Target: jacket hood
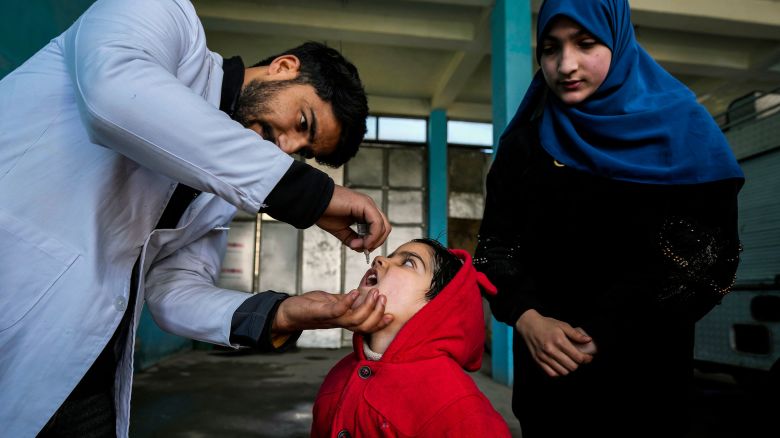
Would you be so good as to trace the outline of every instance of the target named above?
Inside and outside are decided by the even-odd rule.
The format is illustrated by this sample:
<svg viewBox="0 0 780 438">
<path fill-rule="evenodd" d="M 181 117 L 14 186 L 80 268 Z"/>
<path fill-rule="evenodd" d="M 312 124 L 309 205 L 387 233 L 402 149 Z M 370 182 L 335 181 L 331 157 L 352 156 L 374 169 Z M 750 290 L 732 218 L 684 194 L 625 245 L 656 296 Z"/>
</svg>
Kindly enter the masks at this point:
<svg viewBox="0 0 780 438">
<path fill-rule="evenodd" d="M 381 362 L 394 363 L 424 360 L 442 356 L 449 356 L 462 367 L 471 372 L 480 369 L 485 338 L 485 325 L 481 292 L 495 296 L 496 288 L 485 275 L 474 268 L 471 257 L 466 251 L 455 249 L 449 250 L 462 261 L 463 265 L 455 276 L 438 295 L 429 302 L 403 326 L 382 357 Z M 354 351 L 360 359 L 365 359 L 362 336 L 353 336 Z"/>
</svg>

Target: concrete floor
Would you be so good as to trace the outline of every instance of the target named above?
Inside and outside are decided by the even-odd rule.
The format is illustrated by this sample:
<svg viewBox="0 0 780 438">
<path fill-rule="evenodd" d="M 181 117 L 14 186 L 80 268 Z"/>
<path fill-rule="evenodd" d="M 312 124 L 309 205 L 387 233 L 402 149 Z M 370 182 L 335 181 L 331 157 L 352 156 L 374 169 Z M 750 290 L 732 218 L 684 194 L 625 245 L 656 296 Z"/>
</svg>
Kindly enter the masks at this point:
<svg viewBox="0 0 780 438">
<path fill-rule="evenodd" d="M 183 437 L 190 438 L 229 437 L 308 437 L 311 421 L 312 403 L 326 372 L 350 350 L 299 349 L 283 354 L 258 354 L 245 351 L 197 350 L 180 353 L 143 372 L 135 374 L 130 437 Z M 780 436 L 780 422 L 776 419 L 780 408 L 780 394 L 748 391 L 736 383 L 729 375 L 697 372 L 692 407 L 692 431 L 685 438 L 732 438 L 736 437 L 767 438 Z M 481 370 L 471 376 L 506 420 L 514 437 L 521 437 L 520 428 L 511 411 L 511 389 L 492 381 L 487 373 L 489 364 L 487 359 Z"/>
<path fill-rule="evenodd" d="M 351 350 L 345 349 L 299 349 L 283 354 L 259 354 L 242 351 L 197 350 L 180 353 L 145 371 L 136 374 L 133 391 L 130 437 L 179 437 L 196 438 L 219 437 L 308 437 L 312 419 L 311 412 L 313 402 L 320 385 L 330 368 Z M 511 389 L 491 380 L 484 366 L 482 371 L 471 374 L 477 384 L 507 421 L 514 437 L 521 437 L 520 428 L 511 411 Z"/>
</svg>

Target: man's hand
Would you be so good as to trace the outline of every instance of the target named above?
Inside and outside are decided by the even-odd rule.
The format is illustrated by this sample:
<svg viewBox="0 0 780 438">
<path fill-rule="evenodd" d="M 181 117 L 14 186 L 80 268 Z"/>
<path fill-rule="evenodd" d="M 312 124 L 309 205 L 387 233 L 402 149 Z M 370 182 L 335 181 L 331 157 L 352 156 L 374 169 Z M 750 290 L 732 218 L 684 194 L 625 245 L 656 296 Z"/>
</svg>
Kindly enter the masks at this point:
<svg viewBox="0 0 780 438">
<path fill-rule="evenodd" d="M 369 196 L 335 184 L 334 192 L 329 205 L 321 217 L 316 223 L 319 227 L 333 235 L 350 248 L 356 251 L 362 251 L 367 249 L 371 251 L 383 244 L 392 228 L 384 214 Z M 369 224 L 368 235 L 363 238 L 357 235 L 355 231 L 351 229 L 351 225 L 359 222 Z"/>
<path fill-rule="evenodd" d="M 333 294 L 322 291 L 313 291 L 285 299 L 278 307 L 272 327 L 272 334 L 283 334 L 310 329 L 345 328 L 357 333 L 372 333 L 386 327 L 393 319 L 392 315 L 384 313 L 386 301 L 386 297 L 379 294 L 378 289 L 372 289 L 360 304 L 353 306 L 359 295 L 358 290 L 352 290 L 349 294 L 341 295 Z"/>
<path fill-rule="evenodd" d="M 581 365 L 591 362 L 596 351 L 596 347 L 592 339 L 580 328 L 574 328 L 562 321 L 543 316 L 534 309 L 530 309 L 522 314 L 515 325 L 516 329 L 523 337 L 534 359 L 545 372 L 551 377 L 564 376 L 575 370 Z"/>
</svg>

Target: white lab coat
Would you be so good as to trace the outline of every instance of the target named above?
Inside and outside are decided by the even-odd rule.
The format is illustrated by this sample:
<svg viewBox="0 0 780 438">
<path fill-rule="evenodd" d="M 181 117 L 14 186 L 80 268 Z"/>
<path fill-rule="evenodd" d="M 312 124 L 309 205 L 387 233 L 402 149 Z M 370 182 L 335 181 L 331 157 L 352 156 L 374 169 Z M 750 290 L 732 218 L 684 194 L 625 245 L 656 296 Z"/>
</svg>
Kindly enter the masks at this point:
<svg viewBox="0 0 780 438">
<path fill-rule="evenodd" d="M 251 131 L 241 127 L 218 109 L 222 80 L 222 58 L 206 48 L 204 32 L 192 5 L 186 0 L 99 0 L 70 28 L 0 82 L 0 426 L 4 437 L 34 437 L 74 388 L 114 332 L 128 303 L 131 269 L 140 255 L 142 269 L 130 337 L 118 340 L 125 350 L 116 375 L 117 436 L 128 435 L 134 333 L 144 300 L 159 326 L 178 335 L 224 345 L 229 344 L 231 315 L 248 295 L 215 287 L 227 234 L 218 228 L 229 223 L 237 208 L 254 213 L 291 165 L 292 159 Z M 177 229 L 152 231 L 178 181 L 205 192 L 186 209 Z"/>
</svg>

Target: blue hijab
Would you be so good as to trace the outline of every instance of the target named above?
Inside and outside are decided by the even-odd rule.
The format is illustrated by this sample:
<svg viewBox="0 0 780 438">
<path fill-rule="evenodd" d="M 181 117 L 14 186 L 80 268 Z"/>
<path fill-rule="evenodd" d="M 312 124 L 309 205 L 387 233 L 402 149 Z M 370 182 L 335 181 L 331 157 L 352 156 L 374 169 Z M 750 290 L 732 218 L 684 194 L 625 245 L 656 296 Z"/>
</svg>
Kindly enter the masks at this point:
<svg viewBox="0 0 780 438">
<path fill-rule="evenodd" d="M 744 177 L 724 136 L 708 112 L 699 104 L 691 91 L 657 64 L 637 43 L 630 18 L 630 10 L 626 0 L 546 0 L 539 11 L 537 31 L 537 60 L 540 59 L 542 42 L 554 19 L 562 14 L 578 23 L 612 51 L 612 59 L 608 74 L 599 89 L 585 101 L 571 106 L 564 104 L 552 93 L 548 93 L 539 127 L 540 141 L 545 150 L 558 161 L 573 168 L 612 179 L 653 184 L 689 184 Z M 518 123 L 529 120 L 547 84 L 540 70 L 535 76 L 515 116 L 505 132 Z"/>
</svg>

